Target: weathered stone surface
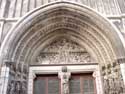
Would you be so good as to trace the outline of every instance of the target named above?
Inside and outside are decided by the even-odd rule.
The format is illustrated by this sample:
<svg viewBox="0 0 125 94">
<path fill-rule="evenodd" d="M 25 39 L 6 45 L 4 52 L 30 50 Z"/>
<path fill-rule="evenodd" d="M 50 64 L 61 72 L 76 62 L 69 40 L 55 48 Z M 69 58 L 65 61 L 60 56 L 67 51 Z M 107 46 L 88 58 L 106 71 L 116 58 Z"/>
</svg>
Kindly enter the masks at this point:
<svg viewBox="0 0 125 94">
<path fill-rule="evenodd" d="M 95 0 L 97 1 L 91 0 L 62 0 L 64 1 L 68 1 L 80 3 L 84 5 L 86 5 L 105 15 L 117 15 L 121 13 L 121 12 L 124 13 L 125 9 L 125 2 L 122 0 Z M 4 1 L 0 2 L 1 6 L 3 7 L 6 2 L 5 3 L 3 2 L 6 1 L 7 1 L 8 5 L 7 3 L 7 6 L 4 6 L 7 8 L 8 7 L 8 9 L 5 14 L 7 13 L 6 17 L 19 17 L 25 14 L 29 11 L 35 8 L 40 6 L 41 5 L 45 5 L 45 4 L 57 1 L 62 1 L 60 0 L 18 0 L 16 1 L 18 2 L 14 2 L 17 0 L 11 0 L 12 1 L 6 0 L 4 0 Z"/>
<path fill-rule="evenodd" d="M 54 64 L 70 64 L 99 63 L 101 67 L 101 72 L 104 84 L 104 90 L 105 94 L 111 94 L 113 93 L 118 94 L 122 94 L 125 92 L 124 86 L 125 78 L 123 65 L 125 62 L 124 55 L 125 57 L 124 48 L 124 41 L 120 39 L 122 39 L 121 35 L 119 31 L 124 32 L 125 26 L 124 15 L 123 15 L 125 8 L 125 2 L 122 0 L 68 0 L 68 1 L 80 3 L 89 7 L 81 6 L 79 4 L 73 3 L 62 2 L 64 0 L 0 0 L 0 41 L 2 45 L 0 56 L 0 63 L 2 63 L 2 60 L 7 58 L 7 59 L 16 61 L 16 64 L 8 66 L 10 70 L 9 74 L 9 78 L 7 90 L 7 94 L 26 94 L 27 89 L 28 71 L 28 64 Z M 55 2 L 56 1 L 60 1 L 63 3 L 58 2 L 45 7 L 41 7 L 30 13 L 26 16 L 15 26 L 13 30 L 9 31 L 18 19 L 15 20 L 15 18 L 19 18 L 26 14 L 27 12 L 32 10 L 41 5 L 44 5 L 51 2 Z M 109 18 L 115 25 L 119 30 L 118 31 L 112 26 L 108 20 L 103 18 L 103 16 L 111 16 L 107 18 Z M 95 12 L 89 8 L 92 8 L 102 14 L 102 16 Z M 115 58 L 117 60 L 114 62 Z M 119 66 L 122 64 L 122 67 Z M 4 43 L 2 44 L 2 40 Z"/>
</svg>

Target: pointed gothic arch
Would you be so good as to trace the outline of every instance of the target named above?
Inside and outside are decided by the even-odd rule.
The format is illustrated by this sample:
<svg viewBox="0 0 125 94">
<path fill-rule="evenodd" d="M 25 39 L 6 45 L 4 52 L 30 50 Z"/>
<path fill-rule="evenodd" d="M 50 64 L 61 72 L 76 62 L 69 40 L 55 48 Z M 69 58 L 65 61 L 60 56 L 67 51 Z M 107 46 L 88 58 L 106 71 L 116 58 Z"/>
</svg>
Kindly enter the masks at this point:
<svg viewBox="0 0 125 94">
<path fill-rule="evenodd" d="M 59 40 L 63 38 L 67 39 L 69 41 L 76 43 L 79 47 L 84 48 L 85 48 L 87 53 L 89 53 L 92 58 L 94 58 L 94 62 L 98 63 L 104 71 L 102 73 L 103 75 L 107 75 L 107 71 L 110 74 L 112 70 L 111 66 L 116 66 L 113 64 L 115 64 L 120 61 L 120 62 L 124 62 L 123 59 L 125 56 L 125 48 L 124 41 L 121 34 L 108 20 L 108 19 L 102 16 L 98 13 L 91 9 L 86 6 L 71 2 L 67 2 L 63 1 L 64 2 L 57 2 L 48 4 L 40 7 L 32 11 L 20 19 L 17 23 L 9 32 L 2 44 L 0 52 L 0 62 L 2 66 L 5 62 L 5 60 L 7 60 L 11 63 L 16 62 L 13 64 L 17 67 L 16 69 L 22 73 L 22 72 L 26 73 L 26 69 L 23 65 L 27 64 L 29 65 L 37 62 L 35 62 L 35 61 L 37 57 L 46 47 L 50 47 L 53 42 L 59 39 Z M 105 72 L 105 68 L 107 68 L 106 70 Z"/>
<path fill-rule="evenodd" d="M 108 63 L 112 63 L 116 59 L 121 58 L 125 56 L 123 41 L 123 39 L 120 33 L 107 19 L 103 17 L 99 14 L 91 9 L 85 6 L 79 4 L 68 2 L 55 2 L 57 3 L 53 3 L 42 6 L 32 11 L 19 20 L 18 22 L 9 32 L 1 47 L 1 53 L 0 51 L 1 57 L 1 64 L 5 59 L 18 62 L 30 63 L 31 55 L 36 52 L 40 45 L 46 44 L 46 41 L 48 41 L 57 37 L 61 35 L 61 34 L 65 36 L 71 36 L 72 38 L 73 39 L 78 40 L 81 45 L 88 47 L 88 51 L 89 51 L 94 54 L 92 55 L 94 56 L 98 56 L 94 58 L 96 58 L 97 62 L 102 62 L 103 64 Z"/>
</svg>

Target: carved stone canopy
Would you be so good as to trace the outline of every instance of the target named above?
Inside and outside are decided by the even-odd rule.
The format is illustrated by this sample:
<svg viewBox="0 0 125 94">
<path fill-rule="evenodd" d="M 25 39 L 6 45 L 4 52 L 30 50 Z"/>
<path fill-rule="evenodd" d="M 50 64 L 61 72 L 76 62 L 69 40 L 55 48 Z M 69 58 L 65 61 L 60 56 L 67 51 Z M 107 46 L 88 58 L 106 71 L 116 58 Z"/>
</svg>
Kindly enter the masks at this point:
<svg viewBox="0 0 125 94">
<path fill-rule="evenodd" d="M 67 72 L 67 67 L 65 66 L 62 67 L 62 72 Z"/>
<path fill-rule="evenodd" d="M 82 47 L 77 43 L 72 41 L 65 38 L 61 38 L 51 43 L 46 47 L 45 46 L 45 50 L 44 48 L 37 57 L 36 60 L 37 64 L 79 64 L 86 63 L 90 63 L 94 62 L 94 61 L 90 55 L 86 50 L 86 49 Z"/>
</svg>

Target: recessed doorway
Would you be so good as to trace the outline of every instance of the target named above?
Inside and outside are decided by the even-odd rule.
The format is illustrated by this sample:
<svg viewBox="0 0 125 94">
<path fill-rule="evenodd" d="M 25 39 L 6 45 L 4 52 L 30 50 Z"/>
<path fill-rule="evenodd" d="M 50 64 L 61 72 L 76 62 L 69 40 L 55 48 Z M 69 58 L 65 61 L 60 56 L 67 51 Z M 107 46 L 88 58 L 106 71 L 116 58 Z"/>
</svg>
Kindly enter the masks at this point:
<svg viewBox="0 0 125 94">
<path fill-rule="evenodd" d="M 71 78 L 69 80 L 69 88 L 70 94 L 96 94 L 96 86 L 94 76 L 93 78 L 92 73 L 78 73 L 76 74 L 71 74 Z M 46 74 L 48 75 L 42 74 L 44 75 L 36 75 L 36 78 L 34 80 L 34 87 L 33 94 L 61 94 L 61 80 L 59 79 L 57 74 Z"/>
</svg>

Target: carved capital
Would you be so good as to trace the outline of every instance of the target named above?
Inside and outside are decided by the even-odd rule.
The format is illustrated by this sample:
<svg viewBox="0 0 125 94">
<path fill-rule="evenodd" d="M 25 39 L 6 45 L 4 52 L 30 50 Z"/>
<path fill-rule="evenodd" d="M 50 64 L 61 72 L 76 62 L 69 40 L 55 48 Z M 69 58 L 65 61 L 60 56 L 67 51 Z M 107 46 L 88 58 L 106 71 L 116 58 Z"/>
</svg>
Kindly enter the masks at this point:
<svg viewBox="0 0 125 94">
<path fill-rule="evenodd" d="M 11 62 L 7 60 L 4 61 L 4 66 L 9 67 L 11 66 Z"/>
<path fill-rule="evenodd" d="M 4 66 L 8 67 L 12 70 L 16 69 L 15 68 L 15 62 L 9 61 L 10 60 L 5 60 L 4 62 Z"/>
<path fill-rule="evenodd" d="M 121 57 L 121 58 L 116 59 L 116 63 L 117 61 L 119 65 L 120 64 L 125 63 L 125 57 Z"/>
<path fill-rule="evenodd" d="M 106 68 L 104 64 L 102 67 L 101 65 L 101 69 L 103 72 Z"/>
<path fill-rule="evenodd" d="M 68 78 L 70 78 L 71 74 L 71 72 L 69 72 L 67 67 L 65 66 L 64 66 L 60 69 L 62 70 L 58 72 L 58 77 L 61 78 L 62 78 L 63 75 L 67 75 Z"/>
<path fill-rule="evenodd" d="M 107 64 L 107 73 L 110 74 L 111 74 L 111 64 Z"/>
</svg>

